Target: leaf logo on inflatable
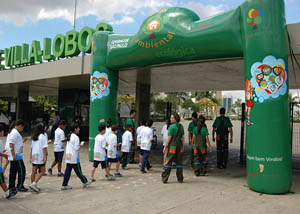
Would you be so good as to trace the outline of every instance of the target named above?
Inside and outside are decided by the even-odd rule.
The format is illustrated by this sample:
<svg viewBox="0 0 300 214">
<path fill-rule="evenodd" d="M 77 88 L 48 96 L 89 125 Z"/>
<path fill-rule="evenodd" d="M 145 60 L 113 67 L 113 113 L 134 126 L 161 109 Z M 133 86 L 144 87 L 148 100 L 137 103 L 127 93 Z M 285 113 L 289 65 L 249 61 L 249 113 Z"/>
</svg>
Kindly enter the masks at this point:
<svg viewBox="0 0 300 214">
<path fill-rule="evenodd" d="M 107 74 L 96 71 L 91 77 L 90 88 L 91 96 L 91 100 L 93 101 L 96 99 L 100 99 L 105 96 L 108 96 L 109 94 L 109 90 L 110 82 L 108 79 L 108 78 Z"/>
<path fill-rule="evenodd" d="M 263 18 L 265 14 L 264 10 L 260 9 L 260 10 L 251 9 L 250 11 L 249 9 L 247 21 L 252 27 L 253 25 L 253 29 L 255 30 L 257 29 L 257 25 L 261 24 L 263 20 Z"/>
<path fill-rule="evenodd" d="M 148 22 L 147 29 L 149 31 L 157 31 L 155 30 L 159 29 L 160 25 L 160 20 L 156 19 L 154 20 L 152 20 L 149 24 Z"/>
</svg>

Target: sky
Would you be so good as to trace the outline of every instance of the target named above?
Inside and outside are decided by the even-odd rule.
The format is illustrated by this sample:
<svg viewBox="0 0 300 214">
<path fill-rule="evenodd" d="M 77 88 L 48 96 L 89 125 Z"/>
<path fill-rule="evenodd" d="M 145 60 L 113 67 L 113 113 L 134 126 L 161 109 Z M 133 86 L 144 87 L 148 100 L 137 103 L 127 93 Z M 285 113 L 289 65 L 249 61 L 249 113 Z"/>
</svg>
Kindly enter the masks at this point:
<svg viewBox="0 0 300 214">
<path fill-rule="evenodd" d="M 201 19 L 218 14 L 241 5 L 244 0 L 77 0 L 76 21 L 75 29 L 79 31 L 85 26 L 96 28 L 97 23 L 104 22 L 111 24 L 115 33 L 136 33 L 143 21 L 153 12 L 159 9 L 173 6 L 180 7 L 185 7 L 191 9 L 198 14 Z M 42 43 L 44 37 L 54 38 L 56 34 L 60 33 L 64 34 L 68 31 L 73 29 L 74 21 L 74 16 L 75 0 L 0 0 L 0 50 L 8 47 L 25 43 L 31 44 L 32 40 L 38 40 Z M 285 0 L 286 16 L 287 24 L 300 22 L 300 0 Z"/>
</svg>

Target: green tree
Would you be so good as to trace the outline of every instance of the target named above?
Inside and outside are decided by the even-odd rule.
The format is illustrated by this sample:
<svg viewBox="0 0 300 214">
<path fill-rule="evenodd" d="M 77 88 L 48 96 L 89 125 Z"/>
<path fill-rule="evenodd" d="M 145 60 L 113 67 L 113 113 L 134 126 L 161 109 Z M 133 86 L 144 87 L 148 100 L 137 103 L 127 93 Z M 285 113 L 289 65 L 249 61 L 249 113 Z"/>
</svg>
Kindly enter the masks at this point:
<svg viewBox="0 0 300 214">
<path fill-rule="evenodd" d="M 156 98 L 154 105 L 154 111 L 159 114 L 164 114 L 165 112 L 166 107 L 166 103 L 165 99 L 159 99 L 161 98 L 157 99 Z"/>
<path fill-rule="evenodd" d="M 121 104 L 126 104 L 130 110 L 132 108 L 132 104 L 134 104 L 136 102 L 135 97 L 125 94 L 123 95 L 118 96 L 118 103 Z"/>
<path fill-rule="evenodd" d="M 240 116 L 242 111 L 242 101 L 239 97 L 232 106 L 231 110 L 232 109 L 234 109 L 234 111 L 235 113 L 233 114 L 237 113 L 238 116 Z"/>
<path fill-rule="evenodd" d="M 185 99 L 185 100 L 181 106 L 186 109 L 190 109 L 191 107 L 191 110 L 195 112 L 199 112 L 200 110 L 200 106 L 192 101 L 192 99 L 188 98 L 190 99 Z"/>
<path fill-rule="evenodd" d="M 209 98 L 203 97 L 205 98 L 203 98 L 196 103 L 200 105 L 200 110 L 205 110 L 206 115 L 207 117 L 209 116 L 209 112 L 211 113 L 215 112 L 217 105 L 218 104 L 214 102 Z"/>
<path fill-rule="evenodd" d="M 196 91 L 192 93 L 191 97 L 196 98 L 196 100 L 200 100 L 205 97 L 205 98 L 209 98 L 210 99 L 219 106 L 221 105 L 221 100 L 218 100 L 216 97 L 216 91 Z"/>
</svg>

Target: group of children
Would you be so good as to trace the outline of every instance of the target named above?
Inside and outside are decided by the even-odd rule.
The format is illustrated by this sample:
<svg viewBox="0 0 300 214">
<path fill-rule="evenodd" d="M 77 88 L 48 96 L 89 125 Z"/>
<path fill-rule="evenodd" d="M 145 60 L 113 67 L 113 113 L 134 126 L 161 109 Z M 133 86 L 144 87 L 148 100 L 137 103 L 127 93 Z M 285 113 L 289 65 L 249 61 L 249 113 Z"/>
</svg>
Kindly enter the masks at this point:
<svg viewBox="0 0 300 214">
<path fill-rule="evenodd" d="M 111 120 L 107 121 L 107 125 L 101 124 L 98 127 L 99 134 L 95 137 L 93 163 L 91 171 L 90 179 L 86 178 L 83 174 L 81 169 L 79 153 L 80 148 L 84 146 L 84 142 L 80 142 L 78 135 L 80 131 L 80 125 L 75 123 L 71 124 L 71 132 L 65 137 L 66 122 L 62 119 L 55 131 L 54 144 L 54 156 L 55 158 L 48 171 L 51 176 L 53 172 L 53 167 L 58 166 L 58 176 L 64 176 L 61 190 L 68 190 L 73 188 L 69 184 L 72 168 L 85 187 L 96 181 L 95 176 L 96 170 L 100 164 L 102 169 L 104 169 L 107 180 L 112 181 L 123 175 L 119 172 L 120 166 L 126 171 L 127 167 L 128 157 L 135 142 L 135 133 L 131 123 L 126 125 L 126 130 L 122 135 L 122 142 L 118 142 L 117 134 L 119 130 L 118 126 L 111 126 Z M 9 131 L 6 142 L 5 149 L 2 149 L 2 143 L 0 139 L 0 185 L 8 199 L 20 192 L 25 192 L 29 190 L 24 185 L 26 170 L 23 158 L 23 144 L 27 139 L 22 137 L 20 133 L 23 131 L 25 124 L 24 120 L 20 120 L 12 124 Z M 184 132 L 183 127 L 179 122 L 179 116 L 176 114 L 172 114 L 169 122 L 164 126 L 162 130 L 164 150 L 164 171 L 162 175 L 163 183 L 167 182 L 172 167 L 172 162 L 176 162 L 178 182 L 183 182 L 182 169 L 182 157 L 184 145 Z M 42 190 L 37 185 L 41 178 L 45 175 L 48 152 L 47 151 L 49 141 L 43 125 L 37 125 L 33 131 L 30 158 L 32 168 L 30 189 L 35 192 L 39 192 Z M 191 139 L 193 144 L 194 162 L 195 166 L 194 169 L 197 176 L 206 174 L 207 158 L 207 143 L 211 152 L 211 149 L 204 117 L 200 117 L 192 130 L 193 137 Z M 149 155 L 151 150 L 153 137 L 152 120 L 143 121 L 136 131 L 136 141 L 139 153 L 139 160 L 140 172 L 145 173 L 151 170 L 151 166 L 149 160 Z M 7 163 L 2 169 L 2 158 L 8 159 L 10 163 L 9 180 L 8 188 L 4 179 L 4 174 Z M 66 151 L 65 157 L 66 167 L 64 174 L 62 172 L 62 166 L 63 156 Z M 111 165 L 116 162 L 115 173 L 111 175 Z M 4 128 L 0 124 L 0 137 L 4 135 Z M 18 174 L 18 182 L 16 187 L 15 181 Z M 118 152 L 122 151 L 122 156 Z"/>
</svg>

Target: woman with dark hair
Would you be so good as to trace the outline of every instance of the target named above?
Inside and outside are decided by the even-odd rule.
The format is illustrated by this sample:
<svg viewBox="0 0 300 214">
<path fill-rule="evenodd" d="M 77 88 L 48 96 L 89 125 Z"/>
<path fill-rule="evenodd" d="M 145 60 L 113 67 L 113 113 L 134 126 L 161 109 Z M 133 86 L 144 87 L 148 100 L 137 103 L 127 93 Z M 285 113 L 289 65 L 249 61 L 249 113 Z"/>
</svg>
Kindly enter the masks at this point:
<svg viewBox="0 0 300 214">
<path fill-rule="evenodd" d="M 83 184 L 83 189 L 92 183 L 92 181 L 87 179 L 83 174 L 81 168 L 79 154 L 79 149 L 84 146 L 84 141 L 80 144 L 78 135 L 80 131 L 80 127 L 78 123 L 73 123 L 71 126 L 71 130 L 67 137 L 66 156 L 66 169 L 64 175 L 64 180 L 62 185 L 61 190 L 67 190 L 72 189 L 72 187 L 67 185 L 69 181 L 71 174 L 73 168 L 76 174 Z"/>
<path fill-rule="evenodd" d="M 212 152 L 212 148 L 209 140 L 207 127 L 206 127 L 205 123 L 205 119 L 201 114 L 198 121 L 196 127 L 194 127 L 193 133 L 192 144 L 193 142 L 194 160 L 194 172 L 196 176 L 207 176 L 206 171 L 208 162 L 207 151 L 207 143 L 209 146 L 209 151 Z"/>
<path fill-rule="evenodd" d="M 165 148 L 164 149 L 165 161 L 164 166 L 164 170 L 162 173 L 162 181 L 163 183 L 167 183 L 172 167 L 172 162 L 176 162 L 177 173 L 176 171 L 176 173 L 178 182 L 181 183 L 183 182 L 183 165 L 182 163 L 184 147 L 184 130 L 183 125 L 179 123 L 180 121 L 180 117 L 177 113 L 173 113 L 170 118 L 171 124 L 168 131 L 168 136 Z"/>
<path fill-rule="evenodd" d="M 41 178 L 45 173 L 46 169 L 45 170 L 45 165 L 47 161 L 47 152 L 48 144 L 46 139 L 44 136 L 44 126 L 42 125 L 37 125 L 34 130 L 33 133 L 32 138 L 32 142 L 30 156 L 30 161 L 32 164 L 31 185 L 29 185 L 29 188 L 35 192 L 40 192 L 40 188 L 37 185 L 37 184 Z M 39 173 L 37 177 L 36 178 L 37 171 L 39 168 Z"/>
</svg>

